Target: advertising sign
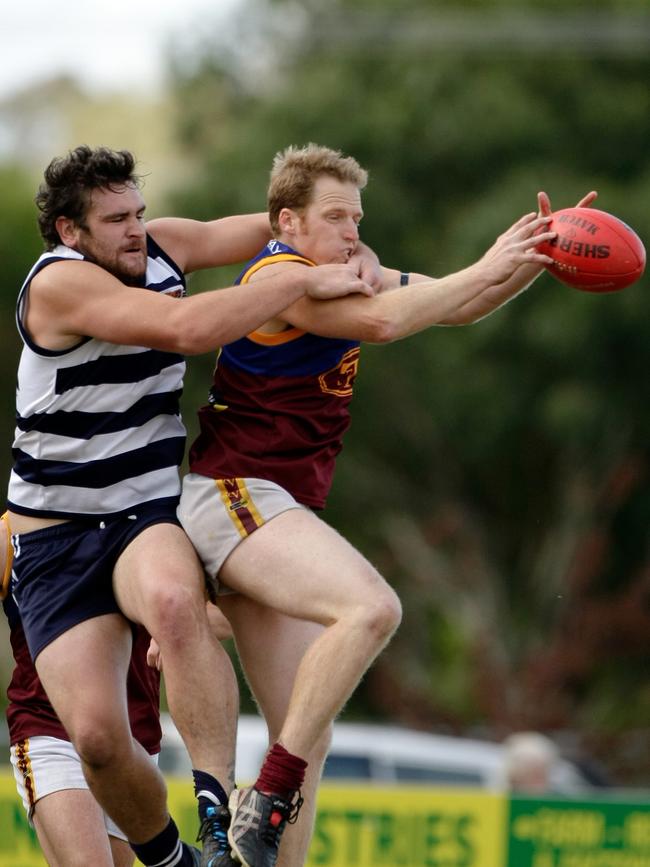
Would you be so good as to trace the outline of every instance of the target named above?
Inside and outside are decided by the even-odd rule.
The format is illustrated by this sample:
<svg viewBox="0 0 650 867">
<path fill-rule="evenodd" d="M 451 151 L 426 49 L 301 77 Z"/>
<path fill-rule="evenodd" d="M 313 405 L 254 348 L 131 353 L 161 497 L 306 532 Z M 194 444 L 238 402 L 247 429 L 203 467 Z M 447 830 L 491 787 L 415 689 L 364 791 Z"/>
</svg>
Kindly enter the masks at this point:
<svg viewBox="0 0 650 867">
<path fill-rule="evenodd" d="M 510 803 L 508 867 L 650 867 L 650 803 L 622 801 L 577 801 L 564 799 L 540 800 L 513 798 Z"/>
<path fill-rule="evenodd" d="M 307 867 L 489 867 L 650 867 L 650 801 L 617 799 L 592 800 L 512 798 L 478 789 L 354 785 L 350 783 L 338 785 L 324 784 L 319 794 L 317 819 Z M 0 867 L 46 867 L 43 856 L 17 796 L 11 770 L 0 771 Z M 184 839 L 193 842 L 199 825 L 191 781 L 168 780 L 170 808 Z"/>
</svg>

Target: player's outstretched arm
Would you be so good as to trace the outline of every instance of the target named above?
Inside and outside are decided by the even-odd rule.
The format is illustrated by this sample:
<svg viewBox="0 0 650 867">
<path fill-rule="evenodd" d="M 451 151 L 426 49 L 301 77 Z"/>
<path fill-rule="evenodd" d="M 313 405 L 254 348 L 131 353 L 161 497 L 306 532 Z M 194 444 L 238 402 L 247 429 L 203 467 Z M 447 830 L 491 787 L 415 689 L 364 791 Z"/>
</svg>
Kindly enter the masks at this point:
<svg viewBox="0 0 650 867">
<path fill-rule="evenodd" d="M 439 324 L 452 325 L 460 325 L 473 323 L 483 318 L 493 312 L 529 287 L 544 270 L 543 265 L 532 263 L 524 263 L 517 268 L 509 278 L 501 283 L 492 285 L 483 293 L 456 311 L 453 316 Z M 537 195 L 539 216 L 549 218 L 552 212 L 549 197 L 545 192 L 541 191 Z M 590 191 L 578 202 L 577 207 L 590 207 L 598 196 L 596 191 Z"/>
<path fill-rule="evenodd" d="M 266 277 L 254 283 L 206 292 L 183 299 L 126 286 L 102 268 L 87 261 L 60 261 L 52 264 L 36 275 L 31 284 L 27 324 L 32 339 L 45 348 L 60 349 L 74 345 L 82 337 L 92 337 L 118 344 L 143 346 L 190 355 L 211 351 L 242 336 L 258 327 L 305 294 L 321 299 L 335 298 L 348 293 L 373 293 L 348 265 L 330 265 L 312 268 L 302 266 L 289 272 Z"/>
<path fill-rule="evenodd" d="M 500 297 L 497 304 L 491 297 L 476 304 L 491 289 L 504 283 L 523 265 L 529 265 L 538 271 L 552 260 L 536 251 L 535 244 L 555 236 L 544 230 L 550 219 L 531 213 L 521 218 L 500 236 L 479 262 L 459 272 L 436 280 L 422 275 L 412 275 L 409 285 L 396 287 L 391 291 L 384 291 L 372 298 L 352 297 L 316 306 L 308 299 L 301 299 L 280 315 L 282 319 L 294 326 L 324 336 L 353 339 L 374 343 L 392 342 L 436 324 L 462 324 L 456 321 L 459 311 L 478 307 L 477 314 L 484 315 L 506 300 Z M 384 275 L 386 290 L 399 281 L 399 272 L 386 269 Z M 512 285 L 507 288 L 511 296 L 520 291 L 521 286 Z"/>
</svg>

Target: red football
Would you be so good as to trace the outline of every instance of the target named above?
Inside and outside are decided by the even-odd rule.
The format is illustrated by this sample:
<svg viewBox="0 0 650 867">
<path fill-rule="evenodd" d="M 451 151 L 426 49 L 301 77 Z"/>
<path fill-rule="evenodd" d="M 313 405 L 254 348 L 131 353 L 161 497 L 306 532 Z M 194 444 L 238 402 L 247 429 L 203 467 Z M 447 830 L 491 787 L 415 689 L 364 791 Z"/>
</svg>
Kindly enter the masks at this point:
<svg viewBox="0 0 650 867">
<path fill-rule="evenodd" d="M 628 286 L 640 278 L 645 268 L 646 254 L 643 244 L 637 234 L 621 220 L 606 212 L 592 208 L 582 207 L 572 207 L 553 212 L 549 230 L 558 232 L 556 239 L 538 244 L 538 251 L 553 258 L 554 262 L 546 268 L 560 281 L 575 288 L 591 292 L 607 292 L 616 291 Z"/>
</svg>

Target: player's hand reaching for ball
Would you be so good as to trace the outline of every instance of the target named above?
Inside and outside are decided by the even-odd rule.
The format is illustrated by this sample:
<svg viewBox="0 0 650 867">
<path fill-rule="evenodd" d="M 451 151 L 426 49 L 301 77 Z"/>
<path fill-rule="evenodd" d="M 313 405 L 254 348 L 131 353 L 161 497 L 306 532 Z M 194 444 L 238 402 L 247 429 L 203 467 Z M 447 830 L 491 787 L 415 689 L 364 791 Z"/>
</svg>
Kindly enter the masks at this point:
<svg viewBox="0 0 650 867">
<path fill-rule="evenodd" d="M 537 252 L 536 244 L 553 239 L 557 233 L 547 231 L 547 227 L 551 220 L 550 216 L 539 216 L 534 213 L 529 213 L 520 218 L 512 226 L 499 236 L 494 244 L 477 263 L 490 285 L 498 285 L 504 283 L 523 265 L 537 265 L 540 269 L 552 262 L 549 256 Z"/>
</svg>

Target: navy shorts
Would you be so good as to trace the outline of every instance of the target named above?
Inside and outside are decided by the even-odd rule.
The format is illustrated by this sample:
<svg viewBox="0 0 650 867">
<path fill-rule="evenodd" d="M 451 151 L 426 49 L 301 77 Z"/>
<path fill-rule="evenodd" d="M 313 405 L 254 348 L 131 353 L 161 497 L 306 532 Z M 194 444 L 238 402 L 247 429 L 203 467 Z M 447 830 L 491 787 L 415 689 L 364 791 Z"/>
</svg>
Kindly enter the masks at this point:
<svg viewBox="0 0 650 867">
<path fill-rule="evenodd" d="M 127 545 L 147 527 L 160 523 L 179 524 L 176 514 L 176 505 L 161 505 L 141 507 L 132 515 L 100 520 L 71 521 L 23 534 L 13 534 L 14 558 L 11 583 L 11 591 L 18 607 L 31 656 L 34 661 L 39 652 L 60 635 L 83 621 L 102 615 L 120 612 L 113 590 L 112 577 L 116 561 Z"/>
</svg>

